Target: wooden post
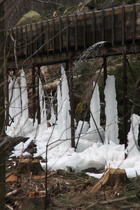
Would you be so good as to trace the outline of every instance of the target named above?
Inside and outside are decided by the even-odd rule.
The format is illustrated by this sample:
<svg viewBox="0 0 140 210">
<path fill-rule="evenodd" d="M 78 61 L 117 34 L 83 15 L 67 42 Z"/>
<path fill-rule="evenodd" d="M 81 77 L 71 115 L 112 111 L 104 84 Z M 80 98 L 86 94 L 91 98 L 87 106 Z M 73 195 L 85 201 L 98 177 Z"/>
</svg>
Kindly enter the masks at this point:
<svg viewBox="0 0 140 210">
<path fill-rule="evenodd" d="M 124 140 L 125 150 L 127 147 L 127 142 L 128 126 L 128 97 L 127 93 L 128 95 L 127 90 L 127 64 L 126 66 L 127 62 L 126 53 L 125 51 L 123 54 L 123 101 L 124 111 L 123 116 L 124 114 L 123 118 L 124 134 Z"/>
<path fill-rule="evenodd" d="M 69 59 L 70 60 L 66 63 L 66 67 L 68 82 L 69 87 L 70 101 L 70 105 L 71 111 L 70 109 L 71 119 L 71 147 L 74 148 L 75 148 L 75 131 L 74 120 L 75 116 L 74 103 L 74 99 L 73 84 L 73 72 L 72 61 L 72 57 L 70 54 Z"/>
</svg>

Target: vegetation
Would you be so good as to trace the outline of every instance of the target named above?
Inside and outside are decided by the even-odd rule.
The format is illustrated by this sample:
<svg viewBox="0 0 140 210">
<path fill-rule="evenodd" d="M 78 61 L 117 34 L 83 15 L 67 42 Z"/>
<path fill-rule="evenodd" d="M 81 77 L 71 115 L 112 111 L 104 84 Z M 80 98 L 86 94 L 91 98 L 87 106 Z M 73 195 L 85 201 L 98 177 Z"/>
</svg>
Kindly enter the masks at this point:
<svg viewBox="0 0 140 210">
<path fill-rule="evenodd" d="M 140 177 L 133 178 L 126 183 L 122 183 L 117 186 L 113 187 L 107 184 L 102 187 L 95 193 L 91 193 L 91 190 L 98 181 L 99 180 L 94 178 L 86 175 L 82 171 L 81 173 L 69 172 L 60 170 L 53 172 L 48 172 L 48 189 L 50 200 L 50 206 L 46 209 L 54 210 L 58 210 L 76 209 L 74 210 L 83 209 L 108 209 L 112 210 L 123 209 L 139 209 L 140 205 L 139 194 L 140 181 Z M 17 180 L 10 180 L 6 182 L 7 190 L 8 188 L 6 202 L 8 206 L 15 209 L 30 210 L 45 210 L 44 205 L 44 195 L 45 191 L 44 186 L 45 185 L 44 172 L 41 172 L 37 175 L 31 174 L 29 170 L 26 174 L 18 173 Z M 13 192 L 13 195 L 8 195 L 9 192 Z M 18 168 L 16 168 L 15 175 L 18 171 Z M 93 205 L 93 207 L 89 208 L 90 205 Z M 14 190 L 16 192 L 14 195 Z M 20 168 L 20 165 L 17 166 Z"/>
</svg>

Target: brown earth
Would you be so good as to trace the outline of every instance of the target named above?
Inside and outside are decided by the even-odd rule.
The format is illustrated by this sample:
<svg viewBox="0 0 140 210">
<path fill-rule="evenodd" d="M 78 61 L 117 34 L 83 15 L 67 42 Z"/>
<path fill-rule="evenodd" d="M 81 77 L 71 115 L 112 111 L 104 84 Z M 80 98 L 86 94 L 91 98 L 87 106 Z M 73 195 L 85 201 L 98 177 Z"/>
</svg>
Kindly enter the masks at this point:
<svg viewBox="0 0 140 210">
<path fill-rule="evenodd" d="M 61 170 L 56 171 L 49 171 L 47 175 L 47 192 L 49 196 L 49 201 L 50 205 L 46 209 L 59 210 L 66 210 L 95 209 L 99 210 L 106 209 L 114 210 L 119 209 L 128 209 L 126 210 L 140 209 L 140 199 L 139 195 L 140 185 L 140 177 L 138 176 L 137 178 L 131 179 L 126 183 L 122 182 L 118 185 L 114 187 L 106 184 L 102 187 L 95 193 L 91 193 L 91 189 L 93 189 L 93 186 L 100 180 L 88 176 L 84 173 L 80 173 L 68 172 Z M 7 190 L 6 202 L 7 208 L 5 209 L 24 210 L 45 210 L 45 172 L 41 170 L 38 160 L 34 162 L 34 169 L 32 173 L 31 169 L 32 167 L 25 161 L 21 163 L 19 162 L 14 165 L 15 161 L 12 160 L 7 162 L 7 172 L 12 174 L 6 182 Z"/>
</svg>

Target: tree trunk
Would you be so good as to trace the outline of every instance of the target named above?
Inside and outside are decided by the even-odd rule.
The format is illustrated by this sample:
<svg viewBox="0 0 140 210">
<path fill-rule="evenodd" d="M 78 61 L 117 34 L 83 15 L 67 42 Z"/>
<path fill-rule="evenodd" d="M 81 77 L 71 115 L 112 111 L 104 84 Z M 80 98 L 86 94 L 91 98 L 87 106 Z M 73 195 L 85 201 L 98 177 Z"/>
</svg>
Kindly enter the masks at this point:
<svg viewBox="0 0 140 210">
<path fill-rule="evenodd" d="M 4 19 L 3 21 L 4 13 L 4 3 L 3 0 L 0 4 L 0 144 L 4 139 L 4 120 L 5 116 L 4 107 L 4 72 L 3 68 L 4 64 L 4 40 L 5 42 L 4 35 Z M 6 158 L 5 153 L 5 146 L 1 146 L 0 149 L 0 209 L 3 210 L 5 209 L 5 162 Z"/>
</svg>

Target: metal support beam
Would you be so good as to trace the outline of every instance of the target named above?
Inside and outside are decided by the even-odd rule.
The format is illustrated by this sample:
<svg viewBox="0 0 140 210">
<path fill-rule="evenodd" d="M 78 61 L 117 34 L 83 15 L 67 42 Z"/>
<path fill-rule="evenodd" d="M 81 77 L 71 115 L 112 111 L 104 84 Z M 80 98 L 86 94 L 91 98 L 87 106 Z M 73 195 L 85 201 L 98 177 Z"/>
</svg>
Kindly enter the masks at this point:
<svg viewBox="0 0 140 210">
<path fill-rule="evenodd" d="M 5 121 L 6 121 L 5 123 L 8 127 L 9 125 L 9 104 L 10 106 L 9 101 L 9 84 L 8 80 L 9 72 L 7 72 L 5 76 L 6 76 L 6 79 L 5 84 L 6 82 L 5 87 L 5 100 L 6 98 L 5 102 L 6 100 L 5 105 L 5 109 L 6 107 L 5 114 Z"/>
<path fill-rule="evenodd" d="M 33 118 L 33 123 L 35 123 L 35 119 L 36 109 L 36 93 L 35 80 L 35 73 L 36 75 L 35 71 L 36 71 L 34 67 L 32 69 L 32 104 Z"/>
<path fill-rule="evenodd" d="M 123 55 L 123 107 L 124 105 L 123 119 L 124 135 L 124 140 L 125 150 L 127 147 L 127 142 L 128 126 L 128 97 L 127 82 L 128 84 L 127 77 L 127 63 L 126 52 L 124 52 Z"/>
<path fill-rule="evenodd" d="M 105 55 L 103 58 L 103 62 L 104 76 L 104 88 L 106 84 L 107 74 L 107 57 Z"/>
<path fill-rule="evenodd" d="M 38 96 L 37 105 L 37 114 L 38 124 L 42 123 L 41 122 L 40 109 L 40 104 L 39 91 L 39 85 L 40 71 L 40 67 L 38 67 L 37 72 L 37 78 L 38 90 L 38 94 L 37 98 Z"/>
<path fill-rule="evenodd" d="M 71 147 L 74 148 L 75 148 L 75 129 L 74 122 L 75 116 L 74 103 L 74 99 L 73 84 L 73 72 L 72 61 L 72 57 L 70 54 L 69 59 L 69 60 L 66 64 L 66 68 L 69 87 L 70 101 L 70 105 L 71 111 L 70 109 L 71 119 Z"/>
</svg>

